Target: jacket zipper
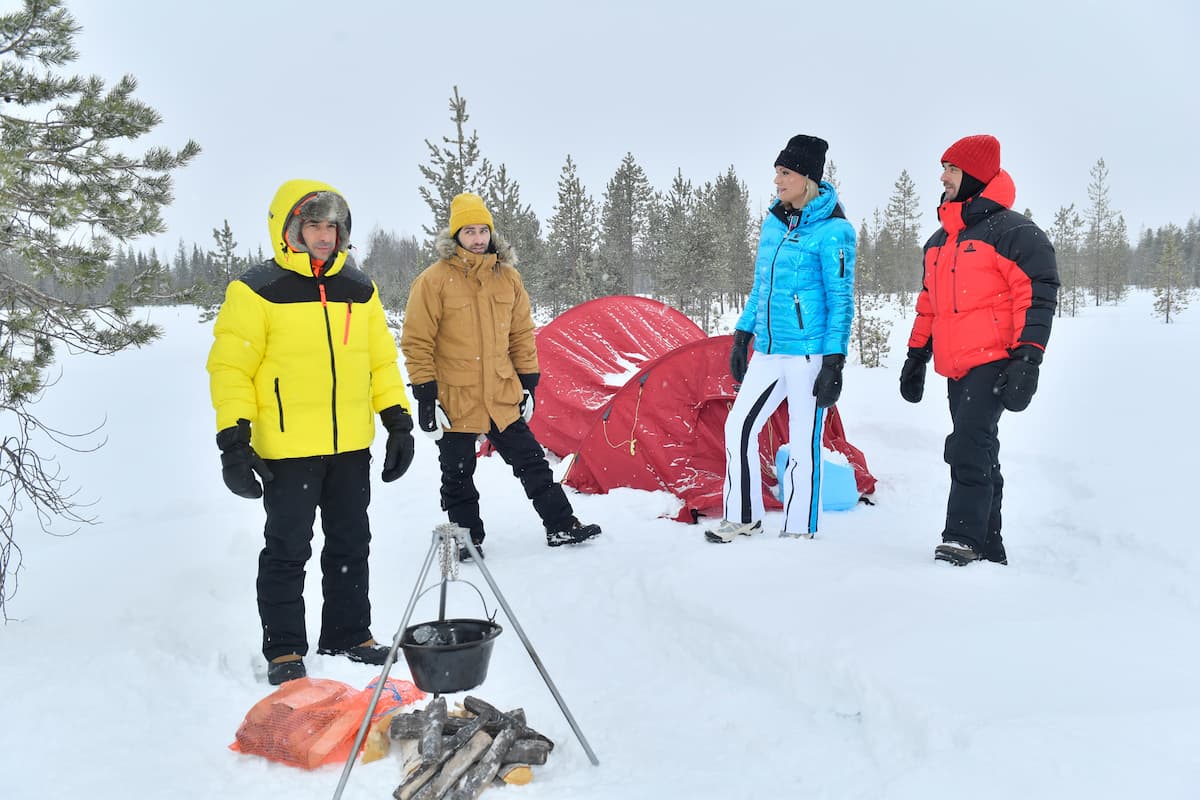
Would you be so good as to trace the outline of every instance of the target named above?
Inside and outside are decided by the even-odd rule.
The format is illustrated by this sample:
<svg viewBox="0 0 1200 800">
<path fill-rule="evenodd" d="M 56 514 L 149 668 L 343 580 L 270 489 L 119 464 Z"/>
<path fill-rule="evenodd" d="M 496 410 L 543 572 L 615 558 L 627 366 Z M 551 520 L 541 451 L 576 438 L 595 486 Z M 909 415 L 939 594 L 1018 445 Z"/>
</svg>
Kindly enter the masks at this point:
<svg viewBox="0 0 1200 800">
<path fill-rule="evenodd" d="M 279 421 L 279 429 L 281 433 L 285 431 L 283 406 L 280 387 L 280 382 L 278 376 L 274 380 L 274 392 L 276 397 Z"/>
<path fill-rule="evenodd" d="M 778 255 L 787 239 L 787 237 L 796 226 L 799 220 L 799 216 L 788 216 L 787 231 L 777 247 L 776 251 L 773 255 L 769 273 L 770 279 L 768 290 L 766 316 L 766 325 L 768 337 L 767 345 L 765 352 L 769 355 L 772 351 L 773 337 L 773 333 L 771 323 L 771 303 L 774 287 L 774 270 Z"/>
<path fill-rule="evenodd" d="M 349 302 L 346 303 L 346 309 L 345 326 L 343 340 L 343 346 L 348 345 L 351 323 L 352 304 Z"/>
<path fill-rule="evenodd" d="M 958 313 L 957 300 L 958 300 L 957 283 L 957 259 L 960 241 L 956 235 L 950 268 L 951 277 L 952 299 L 952 309 L 953 313 Z"/>
<path fill-rule="evenodd" d="M 840 265 L 839 270 L 839 278 L 845 278 L 845 263 L 844 248 L 839 248 L 839 261 Z"/>
<path fill-rule="evenodd" d="M 337 392 L 337 382 L 336 363 L 333 334 L 327 303 L 326 287 L 323 280 L 318 283 L 322 310 L 326 328 L 327 342 L 330 358 L 331 384 L 331 413 L 333 448 L 334 453 L 338 453 L 338 423 L 336 410 Z"/>
<path fill-rule="evenodd" d="M 802 332 L 805 327 L 802 312 L 801 305 L 797 294 L 793 293 L 793 299 L 799 328 Z"/>
</svg>

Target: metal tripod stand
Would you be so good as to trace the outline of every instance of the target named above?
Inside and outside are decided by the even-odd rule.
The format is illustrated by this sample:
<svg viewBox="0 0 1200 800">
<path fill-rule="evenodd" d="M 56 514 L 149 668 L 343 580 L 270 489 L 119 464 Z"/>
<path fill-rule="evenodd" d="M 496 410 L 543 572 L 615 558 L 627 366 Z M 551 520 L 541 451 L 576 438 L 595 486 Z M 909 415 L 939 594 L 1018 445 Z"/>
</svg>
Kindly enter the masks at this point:
<svg viewBox="0 0 1200 800">
<path fill-rule="evenodd" d="M 449 522 L 438 526 L 434 529 L 431 543 L 402 620 L 394 636 L 372 697 L 341 775 L 333 800 L 340 800 L 361 747 L 370 726 L 372 716 L 384 689 L 388 675 L 396 657 L 417 601 L 436 554 L 442 553 L 441 566 L 442 572 L 439 607 L 439 617 L 444 618 L 448 583 L 451 579 L 451 565 L 455 565 L 459 546 L 465 547 L 480 570 L 510 622 L 593 766 L 598 766 L 599 762 L 534 648 L 507 602 L 466 530 Z"/>
</svg>

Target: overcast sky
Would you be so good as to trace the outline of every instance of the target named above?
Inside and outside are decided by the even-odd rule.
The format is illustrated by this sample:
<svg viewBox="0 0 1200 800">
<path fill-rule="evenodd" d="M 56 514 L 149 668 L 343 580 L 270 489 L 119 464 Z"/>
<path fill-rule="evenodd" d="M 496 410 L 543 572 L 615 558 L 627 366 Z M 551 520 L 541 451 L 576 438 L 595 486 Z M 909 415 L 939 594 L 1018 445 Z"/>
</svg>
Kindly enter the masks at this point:
<svg viewBox="0 0 1200 800">
<path fill-rule="evenodd" d="M 455 84 L 465 98 L 484 157 L 506 165 L 543 223 L 552 215 L 557 181 L 568 153 L 597 203 L 624 154 L 631 151 L 657 189 L 666 189 L 677 168 L 696 183 L 735 167 L 759 212 L 772 197 L 773 161 L 789 136 L 802 132 L 827 138 L 847 212 L 856 226 L 885 204 L 902 169 L 909 170 L 926 213 L 924 235 L 934 230 L 941 152 L 963 134 L 992 133 L 1002 142 L 1002 164 L 1016 180 L 1018 210 L 1029 208 L 1044 226 L 1061 205 L 1088 206 L 1089 170 L 1102 157 L 1109 168 L 1111 199 L 1134 235 L 1143 227 L 1184 222 L 1200 211 L 1200 105 L 1198 101 L 1200 6 L 1195 0 L 988 2 L 823 3 L 733 1 L 564 3 L 511 0 L 482 6 L 439 3 L 222 0 L 177 4 L 147 0 L 77 0 L 68 6 L 82 27 L 74 69 L 113 81 L 126 72 L 139 80 L 138 97 L 160 111 L 165 122 L 139 145 L 199 143 L 204 152 L 176 177 L 176 202 L 164 212 L 168 234 L 136 245 L 170 256 L 179 240 L 212 247 L 211 231 L 228 219 L 242 250 L 268 245 L 265 209 L 279 184 L 295 176 L 324 180 L 344 191 L 353 212 L 355 241 L 363 247 L 373 226 L 417 236 L 432 217 L 417 193 L 426 140 L 452 134 L 448 105 Z"/>
</svg>

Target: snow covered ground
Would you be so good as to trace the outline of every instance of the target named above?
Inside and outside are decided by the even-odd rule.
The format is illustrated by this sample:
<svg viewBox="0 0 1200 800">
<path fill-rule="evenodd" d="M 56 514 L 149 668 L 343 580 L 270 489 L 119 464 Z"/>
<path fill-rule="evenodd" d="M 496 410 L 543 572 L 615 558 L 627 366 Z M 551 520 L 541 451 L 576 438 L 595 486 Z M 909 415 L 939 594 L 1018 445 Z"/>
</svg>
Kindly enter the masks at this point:
<svg viewBox="0 0 1200 800">
<path fill-rule="evenodd" d="M 848 366 L 841 408 L 850 441 L 863 449 L 879 482 L 875 506 L 826 516 L 817 540 L 779 540 L 773 532 L 721 546 L 705 543 L 700 529 L 659 518 L 676 508 L 669 495 L 624 491 L 605 496 L 571 496 L 581 517 L 605 527 L 601 539 L 579 548 L 547 549 L 535 515 L 499 458 L 479 465 L 490 569 L 601 762 L 592 767 L 511 627 L 497 641 L 487 682 L 472 692 L 504 708 L 518 706 L 560 745 L 529 786 L 503 789 L 503 797 L 570 800 L 654 798 L 1194 798 L 1200 796 L 1200 539 L 1190 500 L 1199 443 L 1196 415 L 1200 312 L 1187 312 L 1169 327 L 1151 317 L 1149 295 L 1137 294 L 1120 307 L 1088 308 L 1079 319 L 1058 320 L 1033 406 L 1001 420 L 1009 568 L 980 564 L 960 569 L 933 563 L 948 481 L 941 450 L 948 423 L 941 380 L 931 376 L 923 404 L 910 406 L 896 392 L 907 322 L 896 323 L 888 369 Z M 167 331 L 160 343 L 111 358 L 63 357 L 63 376 L 39 409 L 47 423 L 74 432 L 103 423 L 107 444 L 93 454 L 59 452 L 61 464 L 101 522 L 64 539 L 44 536 L 28 516 L 19 521 L 25 566 L 0 639 L 0 796 L 7 798 L 327 798 L 336 788 L 341 769 L 298 770 L 227 750 L 246 711 L 267 693 L 253 596 L 262 507 L 227 493 L 220 478 L 204 363 L 211 331 L 186 308 L 148 311 Z M 441 515 L 434 444 L 419 436 L 414 469 L 398 483 L 374 485 L 373 603 L 377 638 L 391 640 Z M 396 759 L 355 767 L 345 798 L 388 798 L 401 777 Z M 308 657 L 309 674 L 364 686 L 378 669 L 316 655 Z M 466 586 L 451 586 L 451 615 L 478 616 L 480 599 Z M 320 589 L 315 558 L 308 583 L 310 634 L 315 638 Z M 436 618 L 435 591 L 418 603 L 416 619 Z M 392 677 L 409 677 L 402 660 Z"/>
</svg>

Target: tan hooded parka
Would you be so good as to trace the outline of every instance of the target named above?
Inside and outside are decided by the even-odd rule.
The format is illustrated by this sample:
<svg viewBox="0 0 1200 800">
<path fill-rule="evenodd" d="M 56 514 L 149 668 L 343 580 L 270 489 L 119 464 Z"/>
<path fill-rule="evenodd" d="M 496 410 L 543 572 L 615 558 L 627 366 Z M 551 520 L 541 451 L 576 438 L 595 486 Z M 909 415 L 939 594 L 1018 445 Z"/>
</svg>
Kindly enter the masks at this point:
<svg viewBox="0 0 1200 800">
<path fill-rule="evenodd" d="M 493 421 L 500 431 L 518 419 L 523 390 L 518 375 L 539 372 L 529 298 L 515 265 L 516 258 L 511 245 L 493 231 L 495 252 L 478 255 L 461 248 L 446 228 L 438 235 L 434 248 L 441 258 L 419 275 L 411 286 L 400 344 L 412 386 L 437 380 L 438 398 L 452 425 L 451 432 L 486 433 Z"/>
</svg>

